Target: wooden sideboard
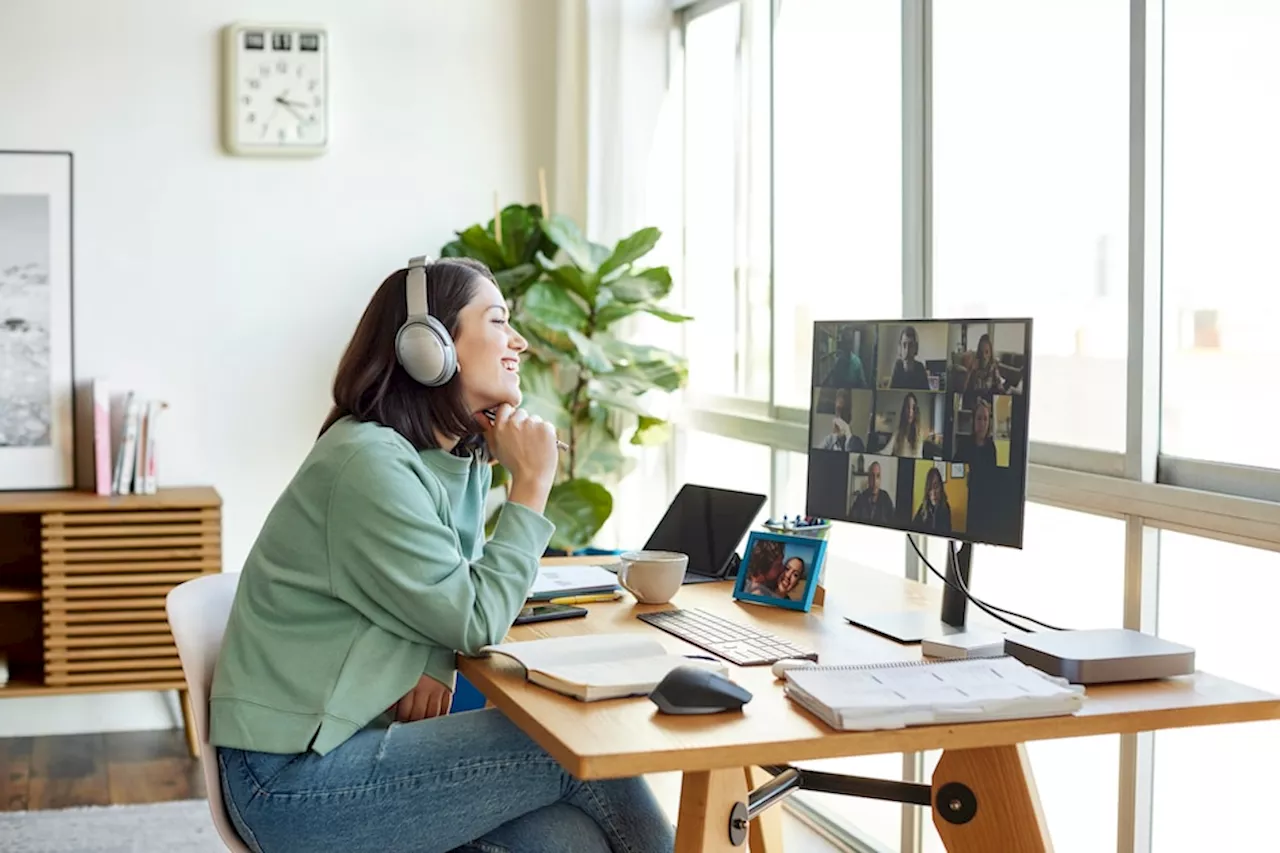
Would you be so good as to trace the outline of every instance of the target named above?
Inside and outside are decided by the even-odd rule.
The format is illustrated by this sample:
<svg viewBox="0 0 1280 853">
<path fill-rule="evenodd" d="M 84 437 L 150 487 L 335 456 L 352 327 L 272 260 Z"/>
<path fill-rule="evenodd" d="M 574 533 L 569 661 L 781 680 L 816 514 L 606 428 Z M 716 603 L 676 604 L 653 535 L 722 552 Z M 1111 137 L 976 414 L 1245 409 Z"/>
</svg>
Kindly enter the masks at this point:
<svg viewBox="0 0 1280 853">
<path fill-rule="evenodd" d="M 177 584 L 200 575 L 221 571 L 221 498 L 212 487 L 166 488 L 153 495 L 98 496 L 84 491 L 0 492 L 0 647 L 9 661 L 9 684 L 0 687 L 0 698 L 78 693 L 153 690 L 178 690 L 189 742 L 195 754 L 195 736 L 181 666 L 165 615 L 165 595 Z"/>
</svg>

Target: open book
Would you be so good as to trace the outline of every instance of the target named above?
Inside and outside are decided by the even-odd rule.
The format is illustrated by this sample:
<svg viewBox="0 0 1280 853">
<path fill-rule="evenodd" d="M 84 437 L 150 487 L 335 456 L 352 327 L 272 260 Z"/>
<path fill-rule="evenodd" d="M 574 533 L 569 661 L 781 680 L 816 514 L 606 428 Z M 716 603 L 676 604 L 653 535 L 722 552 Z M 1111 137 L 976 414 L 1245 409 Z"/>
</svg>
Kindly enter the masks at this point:
<svg viewBox="0 0 1280 853">
<path fill-rule="evenodd" d="M 842 730 L 896 729 L 906 726 L 1071 715 L 1083 705 L 1084 689 L 1025 665 L 1012 656 L 989 659 L 921 660 L 879 664 L 805 667 L 787 670 L 785 690 L 790 698 L 834 728 Z"/>
<path fill-rule="evenodd" d="M 584 701 L 648 694 L 674 667 L 688 665 L 706 668 L 721 674 L 727 674 L 727 668 L 722 662 L 671 654 L 656 639 L 641 633 L 619 633 L 550 638 L 485 646 L 480 650 L 482 655 L 501 654 L 511 657 L 522 665 L 530 682 Z"/>
</svg>

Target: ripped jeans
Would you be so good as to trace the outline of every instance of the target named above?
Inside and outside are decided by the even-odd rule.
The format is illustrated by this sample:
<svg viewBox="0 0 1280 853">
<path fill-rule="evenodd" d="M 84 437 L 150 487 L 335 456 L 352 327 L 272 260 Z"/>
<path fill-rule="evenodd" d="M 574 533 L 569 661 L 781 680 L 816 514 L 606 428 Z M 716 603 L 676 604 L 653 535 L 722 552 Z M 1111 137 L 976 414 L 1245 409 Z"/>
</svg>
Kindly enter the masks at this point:
<svg viewBox="0 0 1280 853">
<path fill-rule="evenodd" d="M 292 853 L 296 851 L 455 853 L 670 853 L 674 847 L 674 829 L 642 778 L 578 781 L 496 709 L 485 709 L 360 731 L 324 757 L 314 753 L 274 754 L 217 747 L 223 793 L 232 823 L 248 847 L 256 853 Z"/>
</svg>

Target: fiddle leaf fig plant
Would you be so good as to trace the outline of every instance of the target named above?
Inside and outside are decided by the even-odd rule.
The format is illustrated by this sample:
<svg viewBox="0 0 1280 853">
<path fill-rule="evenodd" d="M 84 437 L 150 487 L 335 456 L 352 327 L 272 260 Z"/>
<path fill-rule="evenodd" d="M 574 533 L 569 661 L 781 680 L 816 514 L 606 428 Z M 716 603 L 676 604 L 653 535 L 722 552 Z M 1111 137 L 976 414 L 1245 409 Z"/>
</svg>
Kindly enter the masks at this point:
<svg viewBox="0 0 1280 853">
<path fill-rule="evenodd" d="M 440 250 L 441 257 L 465 256 L 485 263 L 493 272 L 511 309 L 511 323 L 531 344 L 520 366 L 524 408 L 552 423 L 569 449 L 563 453 L 545 514 L 557 526 L 550 547 L 569 552 L 588 546 L 614 510 L 610 489 L 631 472 L 636 462 L 624 451 L 624 444 L 651 446 L 670 440 L 671 426 L 652 408 L 653 396 L 680 390 L 687 383 L 687 360 L 669 350 L 620 338 L 617 323 L 641 312 L 675 324 L 693 319 L 663 306 L 672 286 L 671 274 L 665 266 L 645 266 L 642 261 L 662 237 L 658 228 L 644 227 L 608 247 L 588 240 L 574 221 L 562 215 L 544 217 L 538 205 L 511 205 L 500 211 L 496 221 L 468 226 Z M 510 480 L 507 473 L 495 465 L 494 486 L 505 490 Z"/>
</svg>

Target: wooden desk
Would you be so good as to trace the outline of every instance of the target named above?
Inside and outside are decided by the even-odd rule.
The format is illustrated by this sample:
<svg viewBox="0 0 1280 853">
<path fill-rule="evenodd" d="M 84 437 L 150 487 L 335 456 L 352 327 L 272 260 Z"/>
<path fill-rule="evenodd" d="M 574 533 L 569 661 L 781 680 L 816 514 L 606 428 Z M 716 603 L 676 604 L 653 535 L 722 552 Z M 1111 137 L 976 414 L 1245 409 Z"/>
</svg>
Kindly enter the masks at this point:
<svg viewBox="0 0 1280 853">
<path fill-rule="evenodd" d="M 735 850 L 728 836 L 729 813 L 736 802 L 746 803 L 749 787 L 767 779 L 758 766 L 824 758 L 943 749 L 932 779 L 934 824 L 950 853 L 1002 850 L 1046 853 L 1052 849 L 1023 745 L 1028 741 L 1195 726 L 1280 719 L 1280 697 L 1205 673 L 1172 680 L 1088 688 L 1085 707 L 1075 716 L 934 726 L 875 732 L 838 732 L 787 700 L 768 667 L 731 667 L 731 677 L 754 694 L 741 713 L 688 717 L 661 715 L 646 697 L 583 703 L 528 683 L 517 663 L 501 656 L 487 659 L 459 659 L 459 669 L 481 692 L 574 775 L 587 780 L 679 770 L 683 773 L 677 835 L 677 852 Z M 730 582 L 684 586 L 670 605 L 639 606 L 628 594 L 619 602 L 589 604 L 589 617 L 519 626 L 511 631 L 509 640 L 621 631 L 649 631 L 674 653 L 695 653 L 695 648 L 634 618 L 637 612 L 673 607 L 700 608 L 817 649 L 821 663 L 871 662 L 919 658 L 919 646 L 902 646 L 849 625 L 842 617 L 842 600 L 874 609 L 937 608 L 940 594 L 932 588 L 830 558 L 826 576 L 840 578 L 837 590 L 828 589 L 825 606 L 805 613 L 734 602 Z M 972 821 L 953 824 L 940 814 L 937 792 L 949 782 L 961 782 L 974 792 L 980 805 Z M 751 850 L 775 849 L 777 832 L 768 822 L 779 817 L 767 811 L 752 825 Z"/>
</svg>

